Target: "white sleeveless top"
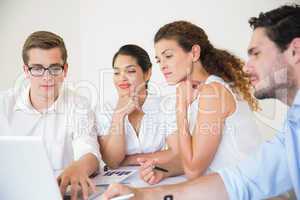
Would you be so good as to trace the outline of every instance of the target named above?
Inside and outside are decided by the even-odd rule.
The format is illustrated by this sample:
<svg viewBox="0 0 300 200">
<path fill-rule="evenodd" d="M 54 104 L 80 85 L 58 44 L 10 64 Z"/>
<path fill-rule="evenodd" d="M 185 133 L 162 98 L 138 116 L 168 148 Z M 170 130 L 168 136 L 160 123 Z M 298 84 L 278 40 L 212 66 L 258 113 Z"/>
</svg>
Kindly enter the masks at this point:
<svg viewBox="0 0 300 200">
<path fill-rule="evenodd" d="M 238 95 L 233 92 L 228 83 L 227 83 L 221 78 L 214 75 L 210 75 L 207 79 L 204 84 L 209 84 L 215 82 L 223 85 L 233 96 L 236 102 L 236 108 L 235 112 L 225 119 L 225 124 L 222 135 L 222 138 L 217 151 L 213 160 L 206 172 L 206 174 L 215 171 L 224 167 L 234 166 L 249 155 L 253 154 L 257 150 L 263 139 L 258 129 L 252 112 L 249 107 L 247 102 L 242 100 L 238 100 Z M 198 98 L 193 101 L 188 110 L 188 118 L 190 133 L 192 134 L 195 124 L 197 120 L 197 116 L 199 103 L 199 95 Z"/>
</svg>

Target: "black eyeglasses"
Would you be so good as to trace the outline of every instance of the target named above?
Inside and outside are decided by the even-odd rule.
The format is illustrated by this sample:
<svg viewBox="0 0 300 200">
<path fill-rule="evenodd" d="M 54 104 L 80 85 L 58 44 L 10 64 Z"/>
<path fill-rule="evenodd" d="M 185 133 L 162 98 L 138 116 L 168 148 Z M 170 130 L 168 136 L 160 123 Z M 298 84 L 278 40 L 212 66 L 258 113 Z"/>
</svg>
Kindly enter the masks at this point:
<svg viewBox="0 0 300 200">
<path fill-rule="evenodd" d="M 28 70 L 29 70 L 31 75 L 37 77 L 43 76 L 46 70 L 47 71 L 48 69 L 49 74 L 53 76 L 57 76 L 61 74 L 64 70 L 64 65 L 58 64 L 53 64 L 46 68 L 44 66 L 37 64 L 33 64 L 35 65 L 28 65 Z"/>
</svg>

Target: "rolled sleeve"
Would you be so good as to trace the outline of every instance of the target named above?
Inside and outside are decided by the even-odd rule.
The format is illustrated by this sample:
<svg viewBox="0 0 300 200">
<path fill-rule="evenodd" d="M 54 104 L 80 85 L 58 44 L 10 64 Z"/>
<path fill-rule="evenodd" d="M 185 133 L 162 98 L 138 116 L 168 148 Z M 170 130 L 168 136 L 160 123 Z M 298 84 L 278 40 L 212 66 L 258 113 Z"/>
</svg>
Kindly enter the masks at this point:
<svg viewBox="0 0 300 200">
<path fill-rule="evenodd" d="M 101 156 L 99 152 L 99 146 L 97 141 L 96 138 L 87 136 L 89 137 L 82 137 L 78 138 L 75 140 L 73 142 L 74 158 L 75 160 L 79 160 L 82 157 L 90 153 L 94 155 L 97 159 L 99 161 L 101 160 Z"/>
<path fill-rule="evenodd" d="M 73 123 L 72 122 L 73 135 L 73 139 L 72 143 L 74 156 L 74 160 L 78 160 L 83 156 L 90 153 L 94 155 L 98 160 L 99 161 L 101 160 L 101 156 L 99 150 L 99 145 L 97 139 L 97 134 L 95 120 L 95 113 L 92 111 L 88 109 L 82 109 L 78 110 L 75 109 L 72 116 L 71 116 Z"/>
<path fill-rule="evenodd" d="M 239 199 L 249 200 L 252 199 L 263 199 L 279 195 L 291 189 L 292 185 L 289 173 L 287 162 L 287 157 L 284 145 L 284 133 L 279 133 L 270 141 L 266 142 L 262 144 L 258 152 L 249 158 L 245 160 L 238 165 L 234 167 L 230 168 L 226 168 L 218 170 L 217 172 L 221 177 L 223 181 L 229 196 L 232 200 Z"/>
</svg>

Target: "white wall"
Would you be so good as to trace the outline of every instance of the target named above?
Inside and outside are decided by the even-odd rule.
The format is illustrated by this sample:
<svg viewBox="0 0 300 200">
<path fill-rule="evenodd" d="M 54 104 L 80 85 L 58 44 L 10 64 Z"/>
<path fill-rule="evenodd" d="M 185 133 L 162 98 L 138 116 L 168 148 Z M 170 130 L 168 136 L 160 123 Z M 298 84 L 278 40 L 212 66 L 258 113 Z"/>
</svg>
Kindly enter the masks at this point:
<svg viewBox="0 0 300 200">
<path fill-rule="evenodd" d="M 69 80 L 78 80 L 80 76 L 81 59 L 80 52 L 80 27 L 79 22 L 80 15 L 79 4 L 79 0 L 68 0 L 64 1 L 56 0 L 0 0 L 0 70 L 0 91 L 14 86 L 15 82 L 19 76 L 22 76 L 22 67 L 23 63 L 22 58 L 22 47 L 28 35 L 35 31 L 44 30 L 55 32 L 64 38 L 69 54 L 70 73 Z"/>
<path fill-rule="evenodd" d="M 107 1 L 90 0 L 81 2 L 80 8 L 81 12 L 81 18 L 82 52 L 82 59 L 84 68 L 82 68 L 82 79 L 90 81 L 100 88 L 99 78 L 100 74 L 103 69 L 111 69 L 111 62 L 113 54 L 117 51 L 119 47 L 127 43 L 134 43 L 142 46 L 148 51 L 152 58 L 154 58 L 153 39 L 155 32 L 163 25 L 169 22 L 182 19 L 190 21 L 199 25 L 204 28 L 213 44 L 218 47 L 227 49 L 246 60 L 246 51 L 251 34 L 251 30 L 247 22 L 251 16 L 257 16 L 259 12 L 271 9 L 289 1 L 277 0 L 269 0 L 265 1 L 257 0 L 250 1 L 230 0 L 223 1 L 213 0 L 190 0 L 182 1 L 178 0 L 152 1 L 142 1 L 138 0 L 124 1 L 119 1 L 115 0 Z M 115 99 L 115 94 L 111 87 L 111 76 L 107 75 L 107 82 L 105 79 L 105 84 L 109 89 L 105 94 L 105 100 L 110 100 Z M 154 72 L 152 80 L 156 82 L 164 82 L 157 65 L 154 65 Z"/>
<path fill-rule="evenodd" d="M 246 60 L 246 50 L 251 34 L 251 30 L 247 22 L 250 17 L 256 16 L 262 11 L 266 11 L 288 2 L 295 2 L 300 0 L 250 0 L 246 1 L 236 0 L 185 0 L 143 1 L 139 0 L 123 1 L 112 0 L 108 1 L 90 0 L 28 0 L 24 1 L 10 0 L 0 0 L 0 64 L 0 90 L 13 86 L 15 80 L 22 71 L 21 48 L 26 37 L 32 32 L 38 30 L 49 30 L 57 33 L 64 38 L 69 51 L 70 75 L 69 80 L 73 81 L 78 90 L 92 97 L 100 96 L 97 102 L 110 102 L 116 100 L 116 94 L 111 79 L 111 62 L 113 54 L 123 45 L 129 43 L 135 43 L 145 48 L 149 53 L 154 63 L 153 37 L 158 28 L 171 21 L 184 19 L 195 23 L 204 28 L 213 44 L 218 47 L 225 48 Z M 272 127 L 278 128 L 277 124 L 281 124 L 285 109 L 281 104 L 273 101 L 269 101 L 263 105 L 265 113 L 260 113 L 257 118 L 260 123 L 264 121 Z M 155 63 L 153 70 L 152 83 L 159 83 L 161 89 L 165 94 L 174 91 L 167 87 Z M 265 130 L 269 131 L 270 127 L 266 126 Z"/>
<path fill-rule="evenodd" d="M 182 1 L 178 0 L 152 1 L 142 1 L 138 0 L 124 1 L 111 0 L 106 2 L 93 0 L 87 2 L 81 0 L 81 20 L 82 52 L 82 62 L 84 67 L 81 74 L 83 80 L 88 80 L 88 84 L 93 88 L 97 88 L 100 95 L 98 100 L 101 104 L 104 102 L 112 102 L 116 100 L 117 94 L 113 87 L 110 74 L 112 57 L 119 47 L 128 43 L 134 43 L 140 45 L 146 49 L 154 62 L 153 38 L 156 31 L 164 24 L 177 20 L 188 20 L 201 26 L 207 33 L 212 43 L 221 48 L 225 48 L 244 59 L 247 59 L 246 52 L 251 34 L 251 30 L 248 24 L 248 19 L 253 16 L 257 16 L 262 11 L 266 11 L 292 1 L 276 0 L 251 0 L 246 1 L 234 0 L 218 1 L 220 0 L 190 0 Z M 275 131 L 275 129 L 279 129 L 285 116 L 286 108 L 280 102 L 272 100 L 262 101 L 263 112 L 256 113 L 256 119 L 262 132 L 268 134 L 264 134 L 265 138 L 271 137 Z M 152 82 L 160 86 L 159 88 L 164 94 L 174 92 L 173 88 L 167 87 L 159 70 L 159 68 L 155 63 L 153 70 Z"/>
</svg>

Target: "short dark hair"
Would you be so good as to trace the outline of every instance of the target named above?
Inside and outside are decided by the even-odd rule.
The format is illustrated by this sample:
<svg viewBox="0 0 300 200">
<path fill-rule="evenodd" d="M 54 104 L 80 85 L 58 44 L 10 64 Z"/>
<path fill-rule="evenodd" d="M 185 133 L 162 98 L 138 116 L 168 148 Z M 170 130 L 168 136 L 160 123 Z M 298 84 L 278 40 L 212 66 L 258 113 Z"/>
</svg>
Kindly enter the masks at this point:
<svg viewBox="0 0 300 200">
<path fill-rule="evenodd" d="M 59 36 L 51 32 L 45 31 L 36 31 L 29 35 L 25 42 L 23 46 L 22 55 L 24 64 L 28 64 L 29 58 L 27 53 L 30 49 L 35 48 L 46 49 L 50 49 L 58 47 L 60 49 L 63 62 L 67 64 L 67 52 L 63 39 Z"/>
<path fill-rule="evenodd" d="M 147 52 L 142 48 L 137 45 L 132 44 L 129 44 L 122 46 L 115 54 L 113 58 L 112 64 L 114 67 L 115 61 L 118 55 L 125 55 L 130 56 L 136 59 L 137 63 L 141 68 L 144 73 L 148 72 L 148 71 L 152 66 L 152 64 L 149 56 Z"/>
<path fill-rule="evenodd" d="M 249 19 L 249 23 L 253 30 L 257 28 L 265 28 L 266 33 L 270 40 L 274 42 L 281 51 L 286 50 L 291 41 L 295 38 L 300 36 L 300 6 L 296 4 L 290 5 L 285 5 L 278 8 L 264 13 L 260 13 L 258 17 L 253 17 Z"/>
</svg>

